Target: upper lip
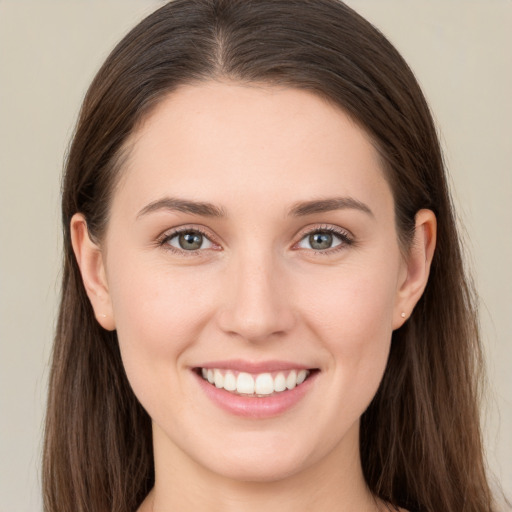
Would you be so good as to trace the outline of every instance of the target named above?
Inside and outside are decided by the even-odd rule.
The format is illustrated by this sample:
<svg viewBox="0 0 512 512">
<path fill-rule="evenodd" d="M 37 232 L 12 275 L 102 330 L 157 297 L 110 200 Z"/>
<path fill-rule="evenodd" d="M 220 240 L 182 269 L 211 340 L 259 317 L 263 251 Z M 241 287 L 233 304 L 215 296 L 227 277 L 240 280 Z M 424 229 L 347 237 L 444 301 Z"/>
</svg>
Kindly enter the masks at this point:
<svg viewBox="0 0 512 512">
<path fill-rule="evenodd" d="M 255 374 L 269 372 L 308 369 L 312 367 L 298 363 L 288 361 L 276 360 L 259 361 L 231 360 L 213 361 L 197 365 L 196 368 L 215 369 L 221 369 L 230 370 Z"/>
</svg>

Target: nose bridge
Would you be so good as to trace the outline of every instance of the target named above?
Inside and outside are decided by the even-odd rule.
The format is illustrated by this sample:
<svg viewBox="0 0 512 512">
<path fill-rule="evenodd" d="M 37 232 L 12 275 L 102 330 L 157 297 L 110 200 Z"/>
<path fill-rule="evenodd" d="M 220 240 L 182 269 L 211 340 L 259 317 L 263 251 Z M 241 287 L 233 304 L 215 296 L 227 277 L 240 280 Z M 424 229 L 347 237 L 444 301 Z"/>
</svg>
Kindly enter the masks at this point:
<svg viewBox="0 0 512 512">
<path fill-rule="evenodd" d="M 221 314 L 221 327 L 225 332 L 234 333 L 247 340 L 252 342 L 264 340 L 270 336 L 285 333 L 292 327 L 294 319 L 290 301 L 286 293 L 285 278 L 282 267 L 279 263 L 278 258 L 268 246 L 267 249 L 246 247 L 233 257 L 230 267 L 230 281 L 228 298 Z"/>
</svg>

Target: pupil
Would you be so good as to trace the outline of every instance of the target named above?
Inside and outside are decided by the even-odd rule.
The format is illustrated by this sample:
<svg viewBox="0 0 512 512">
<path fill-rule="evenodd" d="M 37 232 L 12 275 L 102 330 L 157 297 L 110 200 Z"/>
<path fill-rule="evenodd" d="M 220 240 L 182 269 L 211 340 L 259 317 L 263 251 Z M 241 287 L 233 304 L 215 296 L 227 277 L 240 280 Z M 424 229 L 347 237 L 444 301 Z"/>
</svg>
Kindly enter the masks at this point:
<svg viewBox="0 0 512 512">
<path fill-rule="evenodd" d="M 309 238 L 310 244 L 313 249 L 320 250 L 324 250 L 330 248 L 332 244 L 332 234 L 324 232 L 319 232 L 312 234 Z"/>
<path fill-rule="evenodd" d="M 201 234 L 192 232 L 187 232 L 189 233 L 184 233 L 180 234 L 179 239 L 179 244 L 182 249 L 188 250 L 192 250 L 199 249 L 202 244 L 202 238 L 203 238 Z"/>
</svg>

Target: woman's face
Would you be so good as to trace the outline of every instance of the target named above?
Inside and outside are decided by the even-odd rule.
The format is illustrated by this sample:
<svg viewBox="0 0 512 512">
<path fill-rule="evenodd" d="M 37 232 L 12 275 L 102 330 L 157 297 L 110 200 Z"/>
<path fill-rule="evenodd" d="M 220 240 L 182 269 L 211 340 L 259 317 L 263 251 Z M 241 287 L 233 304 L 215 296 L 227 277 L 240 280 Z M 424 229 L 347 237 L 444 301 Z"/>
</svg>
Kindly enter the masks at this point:
<svg viewBox="0 0 512 512">
<path fill-rule="evenodd" d="M 318 465 L 338 465 L 340 460 L 358 460 L 358 421 L 375 394 L 385 368 L 393 329 L 402 324 L 403 290 L 408 271 L 397 242 L 392 194 L 370 139 L 346 114 L 311 93 L 285 88 L 249 86 L 214 82 L 184 87 L 166 97 L 131 139 L 128 159 L 113 199 L 103 252 L 105 290 L 112 307 L 107 312 L 117 330 L 124 365 L 135 394 L 153 420 L 156 464 L 187 464 L 230 477 L 248 480 L 269 480 L 282 478 Z"/>
</svg>

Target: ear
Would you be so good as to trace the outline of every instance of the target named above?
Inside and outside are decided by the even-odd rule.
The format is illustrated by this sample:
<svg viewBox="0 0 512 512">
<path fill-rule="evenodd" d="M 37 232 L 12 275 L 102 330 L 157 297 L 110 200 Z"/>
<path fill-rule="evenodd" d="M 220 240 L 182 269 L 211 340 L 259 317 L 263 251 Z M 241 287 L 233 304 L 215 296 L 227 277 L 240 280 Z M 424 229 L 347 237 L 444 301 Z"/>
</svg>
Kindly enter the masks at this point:
<svg viewBox="0 0 512 512">
<path fill-rule="evenodd" d="M 102 252 L 99 246 L 91 240 L 87 226 L 86 218 L 81 214 L 77 213 L 72 217 L 70 226 L 72 246 L 82 277 L 85 289 L 93 308 L 97 320 L 101 326 L 108 330 L 115 330 L 115 325 L 113 310 L 106 275 L 104 261 Z"/>
<path fill-rule="evenodd" d="M 396 299 L 393 320 L 393 330 L 402 326 L 411 314 L 416 304 L 422 295 L 426 286 L 430 272 L 430 268 L 436 244 L 437 223 L 435 215 L 431 210 L 423 209 L 416 214 L 415 221 L 415 231 L 414 238 L 407 256 L 404 261 L 404 269 L 400 278 Z"/>
</svg>

